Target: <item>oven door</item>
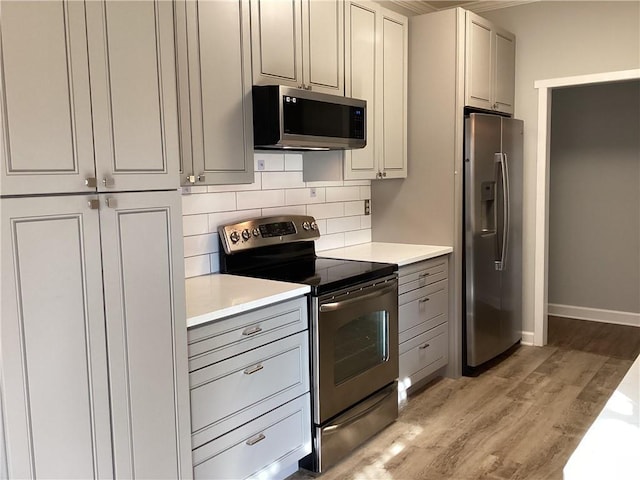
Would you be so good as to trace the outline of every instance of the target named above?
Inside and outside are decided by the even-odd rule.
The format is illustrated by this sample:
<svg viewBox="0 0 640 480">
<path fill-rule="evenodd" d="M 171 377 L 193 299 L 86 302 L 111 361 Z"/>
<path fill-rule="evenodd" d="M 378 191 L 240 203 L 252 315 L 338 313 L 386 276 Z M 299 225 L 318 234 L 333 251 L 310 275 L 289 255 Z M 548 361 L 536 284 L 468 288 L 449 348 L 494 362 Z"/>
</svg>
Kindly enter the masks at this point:
<svg viewBox="0 0 640 480">
<path fill-rule="evenodd" d="M 313 360 L 315 396 L 314 421 L 319 425 L 357 403 L 397 379 L 398 375 L 398 293 L 397 278 L 394 276 L 327 295 L 319 298 L 314 335 L 314 356 Z"/>
</svg>

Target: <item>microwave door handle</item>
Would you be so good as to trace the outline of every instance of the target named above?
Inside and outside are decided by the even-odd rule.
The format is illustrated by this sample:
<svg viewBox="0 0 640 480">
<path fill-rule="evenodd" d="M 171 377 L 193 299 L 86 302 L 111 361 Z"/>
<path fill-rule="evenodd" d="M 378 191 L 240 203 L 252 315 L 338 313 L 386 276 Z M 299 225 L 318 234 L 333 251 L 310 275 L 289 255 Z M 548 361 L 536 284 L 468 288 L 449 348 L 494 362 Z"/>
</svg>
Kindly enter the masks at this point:
<svg viewBox="0 0 640 480">
<path fill-rule="evenodd" d="M 385 287 L 378 289 L 368 293 L 344 300 L 339 301 L 320 305 L 319 311 L 323 313 L 340 310 L 341 309 L 346 308 L 353 304 L 364 300 L 364 301 L 381 296 L 386 294 L 391 293 L 395 290 L 395 286 L 385 286 Z"/>
</svg>

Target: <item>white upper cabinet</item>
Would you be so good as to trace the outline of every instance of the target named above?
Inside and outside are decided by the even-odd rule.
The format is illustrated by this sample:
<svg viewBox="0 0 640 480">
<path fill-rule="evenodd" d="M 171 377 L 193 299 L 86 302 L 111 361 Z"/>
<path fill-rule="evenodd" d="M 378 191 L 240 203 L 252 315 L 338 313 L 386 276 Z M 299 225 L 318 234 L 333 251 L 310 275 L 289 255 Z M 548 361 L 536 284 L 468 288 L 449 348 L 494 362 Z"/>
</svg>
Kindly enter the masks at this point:
<svg viewBox="0 0 640 480">
<path fill-rule="evenodd" d="M 182 184 L 189 185 L 252 183 L 254 179 L 253 170 L 253 141 L 251 85 L 250 17 L 248 0 L 231 0 L 227 1 L 181 1 L 176 4 L 176 23 L 180 116 Z"/>
<path fill-rule="evenodd" d="M 253 73 L 253 83 L 259 85 L 278 84 L 338 95 L 344 95 L 344 0 L 251 0 Z"/>
<path fill-rule="evenodd" d="M 344 179 L 366 179 L 403 178 L 407 176 L 406 132 L 407 128 L 407 101 L 408 19 L 373 2 L 349 2 L 346 9 L 345 30 L 346 95 L 367 100 L 367 146 L 362 149 L 345 151 Z"/>
<path fill-rule="evenodd" d="M 135 190 L 176 188 L 178 184 L 178 146 L 173 34 L 173 6 L 168 2 L 141 1 L 137 2 L 11 2 L 2 2 L 1 58 L 2 144 L 2 195 Z"/>
<path fill-rule="evenodd" d="M 95 177 L 93 149 L 85 11 L 84 2 L 27 2 L 11 1 L 0 4 L 0 11 L 2 23 L 0 31 L 0 100 L 2 168 L 0 194 L 7 195 L 32 193 L 77 192 L 95 191 L 95 187 L 85 187 L 85 179 Z"/>
<path fill-rule="evenodd" d="M 515 68 L 515 36 L 485 19 L 471 12 L 466 12 L 466 28 L 465 69 L 466 73 L 465 88 L 465 105 L 472 107 L 512 114 L 514 102 Z"/>
</svg>

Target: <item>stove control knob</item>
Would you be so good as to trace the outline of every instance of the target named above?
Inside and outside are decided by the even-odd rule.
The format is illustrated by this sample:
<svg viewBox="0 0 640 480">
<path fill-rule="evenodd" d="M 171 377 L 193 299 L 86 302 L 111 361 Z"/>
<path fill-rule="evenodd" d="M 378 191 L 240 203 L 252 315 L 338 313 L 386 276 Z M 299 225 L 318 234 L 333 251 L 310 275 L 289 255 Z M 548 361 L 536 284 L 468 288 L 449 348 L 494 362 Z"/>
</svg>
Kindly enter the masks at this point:
<svg viewBox="0 0 640 480">
<path fill-rule="evenodd" d="M 244 240 L 248 240 L 251 236 L 251 232 L 247 229 L 244 229 L 242 233 L 242 237 Z"/>
<path fill-rule="evenodd" d="M 308 231 L 311 227 L 309 222 L 306 221 L 302 223 L 302 226 L 305 231 Z"/>
<path fill-rule="evenodd" d="M 240 238 L 240 236 L 237 231 L 233 231 L 230 235 L 229 237 L 232 242 L 234 244 L 238 242 Z"/>
<path fill-rule="evenodd" d="M 258 228 L 254 228 L 252 232 L 254 237 L 258 237 L 260 234 L 260 232 Z"/>
<path fill-rule="evenodd" d="M 312 222 L 310 225 L 312 230 L 317 230 L 318 228 L 318 227 L 316 223 L 317 222 Z"/>
</svg>

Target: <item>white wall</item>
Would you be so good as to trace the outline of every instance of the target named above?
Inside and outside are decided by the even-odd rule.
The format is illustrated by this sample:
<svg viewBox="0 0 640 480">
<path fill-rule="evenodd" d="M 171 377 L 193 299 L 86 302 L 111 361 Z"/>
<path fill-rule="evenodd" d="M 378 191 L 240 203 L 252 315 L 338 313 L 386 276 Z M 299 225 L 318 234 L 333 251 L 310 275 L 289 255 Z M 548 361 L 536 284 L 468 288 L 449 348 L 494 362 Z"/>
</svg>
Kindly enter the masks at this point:
<svg viewBox="0 0 640 480">
<path fill-rule="evenodd" d="M 640 68 L 640 2 L 576 2 L 538 2 L 481 13 L 487 18 L 515 34 L 517 38 L 516 55 L 516 83 L 515 116 L 525 121 L 524 140 L 524 240 L 524 314 L 523 329 L 529 332 L 534 330 L 533 311 L 534 262 L 535 202 L 535 173 L 537 130 L 537 90 L 533 87 L 536 80 Z"/>
<path fill-rule="evenodd" d="M 364 200 L 371 198 L 370 180 L 350 181 L 337 180 L 304 182 L 303 177 L 303 154 L 256 153 L 254 157 L 255 165 L 255 178 L 253 184 L 203 187 L 191 187 L 191 192 L 182 196 L 185 264 L 185 274 L 187 278 L 219 271 L 219 241 L 217 231 L 219 225 L 261 216 L 278 215 L 284 213 L 310 215 L 316 218 L 322 237 L 315 242 L 317 251 L 357 244 L 371 241 L 371 216 L 364 214 Z M 315 175 L 321 175 L 324 164 L 328 170 L 336 167 L 329 157 L 316 154 L 312 161 L 319 162 L 313 170 Z M 259 170 L 259 164 L 264 163 L 264 170 Z"/>
<path fill-rule="evenodd" d="M 593 308 L 619 312 L 640 313 L 640 81 L 632 81 L 557 89 L 553 91 L 550 162 L 549 227 L 549 272 L 548 295 L 549 303 L 567 306 Z"/>
</svg>

